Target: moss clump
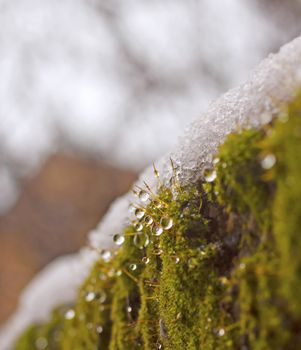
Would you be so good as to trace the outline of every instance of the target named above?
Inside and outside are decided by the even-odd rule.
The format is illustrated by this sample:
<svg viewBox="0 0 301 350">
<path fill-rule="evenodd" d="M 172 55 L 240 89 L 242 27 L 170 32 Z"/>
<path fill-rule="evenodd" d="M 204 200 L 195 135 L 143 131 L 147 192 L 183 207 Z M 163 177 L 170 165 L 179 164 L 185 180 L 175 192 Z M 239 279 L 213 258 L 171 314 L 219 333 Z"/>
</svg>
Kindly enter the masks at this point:
<svg viewBox="0 0 301 350">
<path fill-rule="evenodd" d="M 61 349 L 61 342 L 63 335 L 62 331 L 63 327 L 64 318 L 64 314 L 67 308 L 66 307 L 56 308 L 52 314 L 50 321 L 48 323 L 44 324 L 31 325 L 18 340 L 15 346 L 15 350 L 32 349 L 46 349 L 57 350 Z"/>
<path fill-rule="evenodd" d="M 301 349 L 301 304 L 299 293 L 301 286 L 301 238 L 300 234 L 301 220 L 301 187 L 300 183 L 301 167 L 301 97 L 297 97 L 282 116 L 260 130 L 248 129 L 229 135 L 217 154 L 214 169 L 206 170 L 204 181 L 192 187 L 181 187 L 175 174 L 171 188 L 160 186 L 157 196 L 147 189 L 138 189 L 137 195 L 148 205 L 135 204 L 135 219 L 117 240 L 121 246 L 108 263 L 109 253 L 104 251 L 80 290 L 72 312 L 60 309 L 47 324 L 33 326 L 20 338 L 16 346 L 16 350 L 41 349 L 81 350 L 88 349 L 131 350 L 136 349 L 204 350 L 235 349 Z M 42 337 L 47 340 L 47 344 L 36 340 Z"/>
</svg>

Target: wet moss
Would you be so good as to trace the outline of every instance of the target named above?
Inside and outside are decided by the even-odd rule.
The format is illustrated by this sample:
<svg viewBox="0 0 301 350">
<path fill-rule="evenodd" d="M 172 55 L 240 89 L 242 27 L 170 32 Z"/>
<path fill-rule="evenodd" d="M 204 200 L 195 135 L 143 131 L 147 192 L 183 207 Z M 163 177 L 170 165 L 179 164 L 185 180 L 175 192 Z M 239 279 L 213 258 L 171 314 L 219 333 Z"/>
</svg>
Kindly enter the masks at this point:
<svg viewBox="0 0 301 350">
<path fill-rule="evenodd" d="M 53 350 L 57 350 L 61 349 L 61 340 L 63 336 L 62 330 L 63 328 L 64 317 L 63 317 L 66 307 L 58 307 L 52 314 L 50 319 L 48 323 L 44 324 L 35 324 L 28 327 L 16 343 L 14 348 L 17 350 L 25 350 L 29 349 L 33 350 L 38 349 Z"/>
<path fill-rule="evenodd" d="M 19 350 L 38 349 L 59 349 L 63 350 L 102 349 L 118 350 L 151 349 L 187 350 L 202 349 L 206 350 L 217 349 L 301 349 L 301 303 L 299 293 L 301 286 L 301 202 L 301 97 L 297 97 L 282 114 L 260 130 L 254 129 L 241 130 L 228 136 L 214 160 L 214 169 L 208 170 L 203 181 L 191 187 L 181 187 L 175 173 L 170 189 L 158 184 L 158 196 L 146 190 L 137 189 L 138 198 L 143 193 L 150 197 L 146 205 L 137 201 L 135 210 L 138 217 L 124 231 L 124 242 L 109 261 L 104 253 L 100 253 L 105 259 L 99 259 L 80 290 L 72 312 L 68 314 L 68 309 L 61 309 L 48 323 L 31 327 L 20 337 L 15 348 Z M 37 341 L 38 337 L 47 338 L 47 347 Z"/>
</svg>

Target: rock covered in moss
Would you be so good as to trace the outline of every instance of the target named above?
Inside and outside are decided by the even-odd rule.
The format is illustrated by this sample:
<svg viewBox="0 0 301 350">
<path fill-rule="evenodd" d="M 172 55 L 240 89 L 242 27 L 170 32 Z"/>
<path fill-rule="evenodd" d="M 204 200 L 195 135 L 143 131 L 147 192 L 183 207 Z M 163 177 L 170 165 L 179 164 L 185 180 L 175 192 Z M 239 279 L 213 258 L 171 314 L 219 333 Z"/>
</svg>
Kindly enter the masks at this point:
<svg viewBox="0 0 301 350">
<path fill-rule="evenodd" d="M 137 197 L 144 200 L 133 203 L 133 222 L 119 235 L 113 239 L 120 248 L 113 254 L 108 251 L 100 251 L 100 256 L 78 293 L 75 305 L 57 310 L 49 322 L 31 326 L 17 342 L 15 350 L 42 349 L 106 349 L 115 350 L 146 349 L 188 350 L 257 349 L 297 349 L 301 339 L 301 305 L 298 292 L 301 282 L 301 260 L 297 253 L 300 248 L 301 207 L 296 203 L 292 211 L 291 202 L 300 199 L 300 182 L 301 166 L 299 151 L 301 144 L 301 97 L 299 96 L 275 119 L 260 129 L 250 128 L 230 134 L 219 148 L 214 160 L 214 166 L 204 174 L 204 179 L 191 186 L 183 186 L 179 181 L 174 166 L 171 187 L 167 187 L 159 181 L 158 195 L 147 188 L 137 190 Z"/>
<path fill-rule="evenodd" d="M 215 154 L 219 145 L 223 142 L 227 134 L 236 128 L 255 127 L 270 122 L 273 116 L 280 113 L 282 107 L 288 101 L 293 99 L 297 92 L 301 79 L 300 72 L 301 40 L 300 37 L 282 49 L 280 53 L 266 60 L 255 72 L 249 83 L 227 94 L 211 107 L 208 112 L 200 121 L 193 124 L 173 155 L 175 162 L 175 169 L 184 184 L 195 185 L 200 178 L 204 178 L 204 166 L 211 166 L 213 153 Z M 96 232 L 94 231 L 91 243 L 110 246 L 112 232 L 120 232 L 124 224 L 130 195 L 126 195 L 123 199 L 119 200 L 112 208 Z M 256 346 L 257 339 L 262 339 L 263 344 L 279 326 L 276 310 L 271 319 L 271 328 L 268 327 L 267 334 L 258 334 L 260 328 L 256 322 L 265 322 L 265 318 L 256 317 L 255 322 L 244 321 L 243 332 L 240 333 L 242 343 L 250 344 L 254 340 Z M 159 318 L 155 326 L 158 338 L 165 340 L 169 338 L 175 338 L 171 343 L 179 347 L 184 345 L 177 337 L 178 333 L 177 326 L 172 326 L 172 318 L 168 319 L 169 313 L 166 313 L 167 320 Z M 217 339 L 225 337 L 226 329 L 223 324 L 210 327 L 210 333 L 214 340 L 207 342 L 208 349 L 220 346 L 225 346 L 224 342 L 220 343 Z M 203 297 L 208 298 L 209 305 L 214 304 L 214 298 L 219 295 L 214 288 L 215 283 L 209 284 Z M 167 157 L 160 162 L 165 185 L 171 180 L 171 173 L 167 165 Z M 182 273 L 179 277 L 175 271 L 168 269 L 166 273 L 167 280 L 175 274 L 175 279 L 172 283 L 179 286 L 185 285 Z M 213 280 L 226 277 L 223 281 L 227 284 L 227 277 L 220 276 L 219 265 L 215 266 L 215 260 L 213 256 L 211 269 Z M 229 204 L 233 212 L 227 220 L 229 226 L 237 224 L 235 217 L 242 214 Z M 152 344 L 146 331 L 138 331 L 138 343 L 142 342 Z M 186 326 L 188 332 L 199 333 L 189 326 L 189 320 L 177 321 L 177 315 L 181 320 L 182 314 L 176 315 L 175 323 Z M 246 281 L 246 290 L 248 290 L 248 284 L 257 281 L 257 268 L 254 268 L 255 277 L 248 273 Z M 236 233 L 228 238 L 230 247 L 235 250 L 235 245 L 240 235 Z M 244 304 L 242 310 L 253 310 L 255 297 L 251 294 L 249 303 Z M 154 176 L 148 175 L 152 172 L 148 170 L 140 177 L 145 180 L 152 186 Z M 262 223 L 257 221 L 257 225 L 261 225 L 265 235 L 269 232 L 269 219 Z M 201 315 L 196 319 L 200 324 L 200 328 L 203 332 L 209 326 L 204 323 L 204 319 Z M 200 344 L 195 342 L 195 338 L 188 335 L 185 339 L 190 339 L 189 348 L 196 348 Z M 174 301 L 176 294 L 171 294 L 170 286 L 167 281 L 166 297 Z M 11 336 L 14 332 L 14 325 L 5 329 L 5 334 L 11 341 Z M 247 224 L 251 226 L 254 219 L 259 220 L 251 210 L 251 215 Z M 230 323 L 226 322 L 225 327 L 235 330 L 238 326 L 231 322 L 230 317 Z M 209 213 L 218 210 L 215 204 L 206 206 Z M 159 296 L 159 312 L 164 313 L 164 304 Z M 113 318 L 112 334 L 119 334 L 114 329 L 114 324 L 119 327 Z M 231 347 L 236 338 L 230 338 L 227 346 Z M 267 279 L 264 283 L 276 283 L 273 279 Z M 216 195 L 207 189 L 208 197 Z M 254 248 L 260 246 L 255 237 Z M 260 259 L 253 266 L 262 266 Z M 235 187 L 230 198 L 235 198 Z M 219 245 L 213 245 L 219 254 Z M 187 293 L 194 293 L 191 289 L 187 287 Z M 116 299 L 114 306 L 118 309 L 119 305 Z M 297 263 L 294 271 L 300 271 Z M 162 271 L 162 278 L 164 282 L 164 265 Z M 207 316 L 206 323 L 210 322 L 211 317 Z M 164 346 L 172 348 L 167 341 Z M 211 248 L 211 243 L 209 239 L 206 243 Z M 212 311 L 214 315 L 217 311 L 214 307 Z M 233 310 L 233 320 L 237 316 Z M 244 267 L 246 262 L 242 262 L 240 266 Z M 267 290 L 259 288 L 259 292 Z M 216 321 L 220 316 L 212 318 Z M 192 306 L 198 305 L 192 301 Z M 142 310 L 139 305 L 137 311 Z M 141 341 L 139 333 L 143 335 Z M 194 300 L 192 296 L 187 299 Z M 244 205 L 248 208 L 248 202 Z M 248 277 L 252 278 L 248 283 Z M 217 288 L 223 289 L 217 284 Z M 187 306 L 183 305 L 187 312 Z M 234 310 L 237 305 L 233 304 Z M 256 182 L 252 186 L 256 187 Z M 292 325 L 295 320 L 291 320 Z M 200 342 L 202 338 L 196 341 Z"/>
</svg>

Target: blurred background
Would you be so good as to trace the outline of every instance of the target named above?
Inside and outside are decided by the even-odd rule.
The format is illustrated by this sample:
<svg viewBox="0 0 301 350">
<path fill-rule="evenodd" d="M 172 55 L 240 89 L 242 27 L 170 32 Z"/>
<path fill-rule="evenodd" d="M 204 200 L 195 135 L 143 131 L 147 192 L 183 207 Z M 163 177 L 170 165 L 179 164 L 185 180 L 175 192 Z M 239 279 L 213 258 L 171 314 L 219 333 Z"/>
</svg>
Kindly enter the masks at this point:
<svg viewBox="0 0 301 350">
<path fill-rule="evenodd" d="M 295 0 L 113 0 L 0 0 L 0 323 L 4 322 L 14 309 L 20 292 L 37 271 L 58 255 L 74 252 L 85 243 L 86 233 L 96 225 L 114 198 L 127 191 L 141 169 L 170 149 L 187 123 L 198 117 L 208 104 L 222 93 L 246 80 L 252 68 L 266 56 L 301 33 L 301 2 Z"/>
</svg>

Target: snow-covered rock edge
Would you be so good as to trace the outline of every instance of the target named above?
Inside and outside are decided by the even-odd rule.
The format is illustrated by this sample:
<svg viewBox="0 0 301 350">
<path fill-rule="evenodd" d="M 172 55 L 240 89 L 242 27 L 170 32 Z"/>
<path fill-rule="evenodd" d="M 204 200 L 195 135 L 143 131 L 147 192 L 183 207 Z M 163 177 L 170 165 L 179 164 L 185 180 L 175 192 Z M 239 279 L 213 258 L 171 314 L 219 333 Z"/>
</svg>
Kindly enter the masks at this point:
<svg viewBox="0 0 301 350">
<path fill-rule="evenodd" d="M 165 156 L 156 163 L 164 181 L 168 182 L 171 176 L 170 156 L 176 165 L 179 175 L 184 183 L 192 183 L 200 177 L 200 168 L 210 163 L 218 147 L 229 133 L 238 127 L 257 127 L 263 124 L 279 111 L 285 102 L 292 100 L 301 86 L 301 36 L 283 47 L 277 54 L 271 55 L 256 68 L 246 83 L 228 92 L 210 106 L 207 112 L 201 115 L 196 121 L 189 125 L 183 136 L 172 153 Z M 23 293 L 17 310 L 0 332 L 0 350 L 11 349 L 13 341 L 27 325 L 33 322 L 45 320 L 53 308 L 57 305 L 74 301 L 77 289 L 89 270 L 96 257 L 96 252 L 84 247 L 78 254 L 57 259 L 36 276 Z M 128 193 L 115 201 L 96 229 L 89 233 L 89 241 L 91 245 L 101 248 L 112 249 L 112 237 L 116 232 L 120 232 L 127 222 L 129 203 L 134 200 L 132 193 Z M 156 188 L 156 179 L 150 166 L 141 175 L 137 183 L 140 186 L 145 180 L 151 187 Z"/>
</svg>

